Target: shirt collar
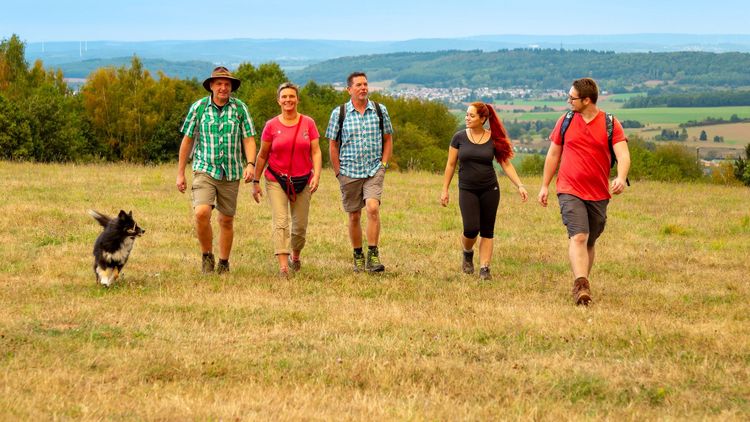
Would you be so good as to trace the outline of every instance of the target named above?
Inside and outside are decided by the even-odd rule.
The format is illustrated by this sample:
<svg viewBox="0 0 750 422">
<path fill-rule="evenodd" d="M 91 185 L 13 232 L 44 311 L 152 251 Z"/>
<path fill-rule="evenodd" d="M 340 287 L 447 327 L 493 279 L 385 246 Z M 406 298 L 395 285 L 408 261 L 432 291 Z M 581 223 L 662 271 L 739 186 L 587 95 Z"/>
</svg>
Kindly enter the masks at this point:
<svg viewBox="0 0 750 422">
<path fill-rule="evenodd" d="M 348 114 L 352 112 L 354 110 L 354 106 L 352 100 L 350 99 L 346 104 L 346 113 Z M 367 107 L 366 105 L 366 110 L 369 109 L 375 111 L 374 106 L 371 100 L 368 97 Z"/>
</svg>

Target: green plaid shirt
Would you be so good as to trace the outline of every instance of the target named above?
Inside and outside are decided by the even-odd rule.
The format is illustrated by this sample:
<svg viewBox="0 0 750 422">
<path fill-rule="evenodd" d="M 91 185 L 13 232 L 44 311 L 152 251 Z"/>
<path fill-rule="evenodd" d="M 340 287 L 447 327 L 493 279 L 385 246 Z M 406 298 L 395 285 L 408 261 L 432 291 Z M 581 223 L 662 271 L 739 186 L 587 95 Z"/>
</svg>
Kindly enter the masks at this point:
<svg viewBox="0 0 750 422">
<path fill-rule="evenodd" d="M 181 129 L 182 134 L 193 138 L 197 124 L 200 127 L 199 139 L 193 139 L 196 144 L 192 169 L 203 172 L 218 180 L 224 179 L 231 181 L 242 179 L 244 163 L 242 139 L 255 136 L 252 119 L 247 107 L 241 100 L 231 97 L 226 105 L 220 110 L 211 100 L 210 96 L 197 101 L 191 105 Z M 197 115 L 199 107 L 203 107 L 202 117 Z"/>
</svg>

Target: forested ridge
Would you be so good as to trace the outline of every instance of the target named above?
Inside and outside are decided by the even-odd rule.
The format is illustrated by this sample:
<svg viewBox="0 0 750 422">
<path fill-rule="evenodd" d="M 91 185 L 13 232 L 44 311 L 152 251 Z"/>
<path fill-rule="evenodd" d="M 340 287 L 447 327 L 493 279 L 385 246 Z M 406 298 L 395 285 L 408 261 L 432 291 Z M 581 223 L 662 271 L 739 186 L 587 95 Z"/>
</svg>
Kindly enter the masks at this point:
<svg viewBox="0 0 750 422">
<path fill-rule="evenodd" d="M 571 81 L 582 76 L 590 76 L 598 80 L 604 88 L 614 92 L 635 88 L 640 91 L 647 81 L 668 81 L 676 86 L 727 87 L 750 86 L 750 53 L 675 52 L 663 53 L 620 53 L 583 50 L 527 49 L 490 51 L 446 51 L 426 53 L 400 53 L 337 58 L 312 65 L 290 74 L 297 81 L 313 80 L 325 83 L 339 82 L 348 69 L 360 69 L 367 72 L 372 80 L 390 80 L 404 84 L 417 84 L 435 87 L 468 87 L 473 88 L 485 86 L 524 87 L 543 89 L 567 88 Z"/>
</svg>

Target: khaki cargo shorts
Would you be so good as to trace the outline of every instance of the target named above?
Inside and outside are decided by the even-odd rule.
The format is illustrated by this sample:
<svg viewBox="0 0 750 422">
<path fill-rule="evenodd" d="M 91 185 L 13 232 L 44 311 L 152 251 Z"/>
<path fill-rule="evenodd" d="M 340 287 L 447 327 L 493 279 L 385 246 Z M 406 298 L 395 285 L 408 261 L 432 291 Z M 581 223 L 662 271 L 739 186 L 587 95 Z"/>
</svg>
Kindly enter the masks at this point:
<svg viewBox="0 0 750 422">
<path fill-rule="evenodd" d="M 377 199 L 380 203 L 383 190 L 385 172 L 385 168 L 381 167 L 372 177 L 364 178 L 352 178 L 339 174 L 338 179 L 340 186 L 342 197 L 342 204 L 345 211 L 349 213 L 361 210 L 365 205 L 366 200 L 372 198 Z"/>
<path fill-rule="evenodd" d="M 218 180 L 203 172 L 195 172 L 191 189 L 192 204 L 194 208 L 200 205 L 211 205 L 212 208 L 216 208 L 221 214 L 228 216 L 234 216 L 236 212 L 238 193 L 240 181 L 238 180 L 234 181 Z"/>
</svg>

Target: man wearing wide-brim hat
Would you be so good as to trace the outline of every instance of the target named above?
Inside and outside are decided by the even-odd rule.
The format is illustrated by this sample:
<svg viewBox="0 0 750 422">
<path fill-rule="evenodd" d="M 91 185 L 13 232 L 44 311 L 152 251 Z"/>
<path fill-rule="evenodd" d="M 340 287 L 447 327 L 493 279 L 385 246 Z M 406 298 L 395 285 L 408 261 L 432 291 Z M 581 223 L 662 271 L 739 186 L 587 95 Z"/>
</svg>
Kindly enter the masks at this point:
<svg viewBox="0 0 750 422">
<path fill-rule="evenodd" d="M 186 189 L 185 167 L 190 154 L 194 148 L 193 164 L 192 203 L 195 214 L 195 227 L 202 254 L 202 272 L 207 273 L 213 272 L 222 273 L 229 271 L 229 256 L 231 252 L 233 237 L 233 222 L 236 208 L 240 178 L 248 183 L 254 173 L 254 159 L 256 151 L 253 122 L 247 107 L 241 100 L 232 97 L 231 93 L 237 90 L 241 83 L 226 67 L 220 66 L 215 68 L 211 74 L 203 83 L 204 88 L 212 94 L 195 102 L 190 107 L 181 130 L 184 135 L 180 148 L 176 186 L 183 194 Z M 214 208 L 218 211 L 219 233 L 218 247 L 219 261 L 216 266 L 213 251 L 213 232 L 211 224 L 211 215 Z"/>
</svg>

